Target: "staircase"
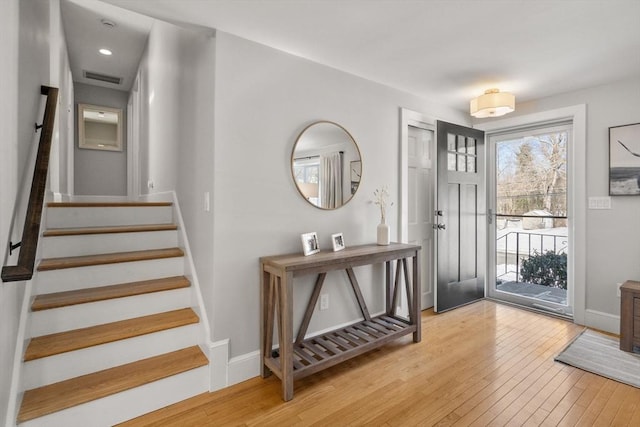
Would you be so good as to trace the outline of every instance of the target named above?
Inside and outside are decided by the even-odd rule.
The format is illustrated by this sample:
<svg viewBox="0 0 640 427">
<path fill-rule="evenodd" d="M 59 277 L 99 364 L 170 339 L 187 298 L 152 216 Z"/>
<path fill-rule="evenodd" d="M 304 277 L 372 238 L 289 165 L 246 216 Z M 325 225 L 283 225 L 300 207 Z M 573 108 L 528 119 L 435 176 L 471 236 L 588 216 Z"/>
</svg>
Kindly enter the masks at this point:
<svg viewBox="0 0 640 427">
<path fill-rule="evenodd" d="M 112 425 L 207 391 L 209 386 L 209 362 L 200 348 L 204 335 L 191 284 L 185 276 L 184 252 L 178 245 L 178 232 L 171 203 L 124 203 L 48 203 L 46 215 L 46 229 L 41 240 L 41 260 L 33 280 L 33 297 L 26 328 L 27 340 L 21 375 L 23 396 L 17 419 L 19 426 L 90 426 Z"/>
</svg>

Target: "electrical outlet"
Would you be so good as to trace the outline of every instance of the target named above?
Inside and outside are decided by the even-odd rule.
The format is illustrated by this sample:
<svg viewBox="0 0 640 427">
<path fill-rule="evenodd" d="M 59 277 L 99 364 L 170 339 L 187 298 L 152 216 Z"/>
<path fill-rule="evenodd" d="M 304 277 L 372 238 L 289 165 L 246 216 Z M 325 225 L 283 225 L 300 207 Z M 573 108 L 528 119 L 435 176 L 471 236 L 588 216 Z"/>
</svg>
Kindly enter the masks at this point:
<svg viewBox="0 0 640 427">
<path fill-rule="evenodd" d="M 617 297 L 621 298 L 621 289 L 622 283 L 616 283 L 616 287 Z"/>
<path fill-rule="evenodd" d="M 320 298 L 320 305 L 319 309 L 322 310 L 327 310 L 329 307 L 329 294 L 322 294 Z"/>
<path fill-rule="evenodd" d="M 154 187 L 154 181 L 152 180 L 148 180 L 147 187 L 148 185 L 148 189 L 153 189 Z"/>
</svg>

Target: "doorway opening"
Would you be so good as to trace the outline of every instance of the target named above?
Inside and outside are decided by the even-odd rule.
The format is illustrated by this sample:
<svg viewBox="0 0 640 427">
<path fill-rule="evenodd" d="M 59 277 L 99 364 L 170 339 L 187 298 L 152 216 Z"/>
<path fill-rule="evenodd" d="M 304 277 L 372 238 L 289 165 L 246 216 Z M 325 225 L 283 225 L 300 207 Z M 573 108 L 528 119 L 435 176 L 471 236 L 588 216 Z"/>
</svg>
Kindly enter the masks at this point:
<svg viewBox="0 0 640 427">
<path fill-rule="evenodd" d="M 570 270 L 568 261 L 572 250 L 570 233 L 572 229 L 568 212 L 569 177 L 568 165 L 572 131 L 571 122 L 530 128 L 508 133 L 494 134 L 489 137 L 491 167 L 489 177 L 489 230 L 490 278 L 488 282 L 488 295 L 493 298 L 555 313 L 563 316 L 572 317 L 573 307 Z"/>
</svg>

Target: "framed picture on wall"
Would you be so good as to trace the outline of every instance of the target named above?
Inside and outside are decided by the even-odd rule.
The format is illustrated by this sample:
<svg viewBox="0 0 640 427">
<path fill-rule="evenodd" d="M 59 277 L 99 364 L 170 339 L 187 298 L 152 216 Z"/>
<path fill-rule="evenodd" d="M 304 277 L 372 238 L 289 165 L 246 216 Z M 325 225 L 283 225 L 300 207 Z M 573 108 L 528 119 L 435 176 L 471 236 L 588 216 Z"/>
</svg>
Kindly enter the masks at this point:
<svg viewBox="0 0 640 427">
<path fill-rule="evenodd" d="M 640 195 L 640 123 L 624 125 L 609 128 L 609 156 L 610 160 L 609 177 L 609 195 Z"/>
<path fill-rule="evenodd" d="M 318 237 L 316 232 L 306 233 L 301 235 L 302 244 L 303 248 L 303 252 L 305 256 L 311 255 L 320 252 L 318 241 Z"/>
</svg>

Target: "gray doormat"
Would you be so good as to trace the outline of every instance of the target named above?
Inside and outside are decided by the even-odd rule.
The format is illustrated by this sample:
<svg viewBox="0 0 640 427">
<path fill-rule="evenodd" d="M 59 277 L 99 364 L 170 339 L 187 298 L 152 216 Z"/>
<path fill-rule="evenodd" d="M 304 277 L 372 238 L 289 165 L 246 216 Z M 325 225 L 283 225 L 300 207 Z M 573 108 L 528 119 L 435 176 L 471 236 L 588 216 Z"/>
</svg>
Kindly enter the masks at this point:
<svg viewBox="0 0 640 427">
<path fill-rule="evenodd" d="M 640 388 L 640 355 L 619 350 L 619 339 L 590 330 L 586 330 L 580 335 L 557 356 L 554 360 L 582 369 L 607 378 Z"/>
</svg>

